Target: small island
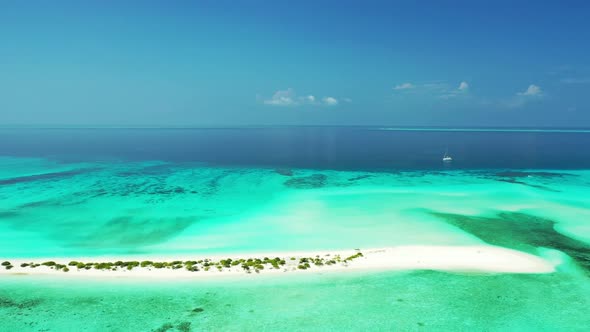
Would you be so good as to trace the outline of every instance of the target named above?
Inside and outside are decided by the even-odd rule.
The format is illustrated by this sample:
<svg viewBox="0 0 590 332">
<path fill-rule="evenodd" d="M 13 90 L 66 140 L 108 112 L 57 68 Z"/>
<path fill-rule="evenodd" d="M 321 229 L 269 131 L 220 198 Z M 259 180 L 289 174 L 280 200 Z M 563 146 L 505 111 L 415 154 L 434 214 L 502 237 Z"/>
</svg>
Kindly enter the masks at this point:
<svg viewBox="0 0 590 332">
<path fill-rule="evenodd" d="M 20 275 L 49 274 L 91 276 L 168 277 L 185 277 L 266 274 L 289 272 L 339 272 L 347 270 L 433 270 L 473 272 L 548 273 L 555 271 L 555 266 L 541 257 L 505 248 L 485 245 L 475 246 L 403 246 L 377 249 L 336 251 L 329 253 L 287 253 L 272 255 L 242 255 L 208 258 L 157 259 L 131 260 L 120 257 L 112 259 L 91 258 L 62 260 L 58 259 L 39 261 L 32 259 L 23 259 L 5 260 L 1 263 L 0 274 Z"/>
<path fill-rule="evenodd" d="M 5 270 L 11 270 L 16 265 L 20 266 L 17 273 L 35 272 L 40 269 L 52 272 L 58 271 L 62 272 L 105 271 L 116 272 L 138 270 L 146 272 L 161 270 L 168 270 L 189 272 L 193 273 L 213 271 L 221 271 L 243 272 L 249 274 L 253 272 L 258 273 L 264 270 L 280 270 L 284 272 L 291 271 L 312 269 L 313 267 L 334 266 L 346 267 L 351 262 L 364 256 L 360 250 L 356 250 L 354 254 L 344 257 L 339 254 L 332 256 L 326 253 L 323 258 L 319 255 L 307 257 L 297 257 L 293 256 L 287 257 L 237 258 L 211 259 L 160 261 L 145 260 L 141 261 L 136 260 L 128 261 L 119 260 L 113 261 L 103 261 L 97 262 L 72 260 L 66 263 L 53 260 L 41 262 L 20 262 L 14 264 L 10 261 L 5 261 L 1 263 Z"/>
</svg>

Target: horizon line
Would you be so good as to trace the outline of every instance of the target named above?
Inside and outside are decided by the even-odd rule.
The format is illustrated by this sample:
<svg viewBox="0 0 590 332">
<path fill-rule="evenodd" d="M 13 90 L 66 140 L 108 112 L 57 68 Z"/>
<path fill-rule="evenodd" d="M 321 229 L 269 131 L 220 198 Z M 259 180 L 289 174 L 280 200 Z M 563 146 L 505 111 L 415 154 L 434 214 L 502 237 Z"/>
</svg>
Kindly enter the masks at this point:
<svg viewBox="0 0 590 332">
<path fill-rule="evenodd" d="M 158 126 L 152 125 L 51 125 L 0 125 L 0 130 L 21 129 L 55 130 L 78 129 L 177 129 L 181 130 L 202 129 L 257 129 L 290 128 L 348 128 L 369 129 L 379 131 L 444 131 L 451 132 L 455 131 L 460 132 L 494 131 L 501 132 L 571 132 L 590 133 L 590 127 L 560 127 L 538 126 L 423 126 L 425 125 L 409 126 L 365 125 L 187 125 L 189 126 L 177 125 Z"/>
</svg>

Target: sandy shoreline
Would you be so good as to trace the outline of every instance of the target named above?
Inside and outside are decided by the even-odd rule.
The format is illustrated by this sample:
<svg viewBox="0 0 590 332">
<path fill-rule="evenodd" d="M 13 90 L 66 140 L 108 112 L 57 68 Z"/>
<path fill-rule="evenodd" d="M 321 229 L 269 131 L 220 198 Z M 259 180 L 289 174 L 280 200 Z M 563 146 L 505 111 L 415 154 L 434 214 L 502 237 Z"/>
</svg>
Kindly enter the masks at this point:
<svg viewBox="0 0 590 332">
<path fill-rule="evenodd" d="M 14 266 L 10 270 L 0 267 L 0 275 L 50 275 L 68 277 L 122 277 L 145 278 L 217 278 L 225 276 L 237 276 L 250 277 L 258 274 L 277 275 L 296 273 L 362 271 L 367 270 L 383 271 L 392 270 L 432 270 L 462 272 L 497 273 L 550 273 L 555 271 L 555 264 L 537 256 L 501 247 L 479 245 L 477 246 L 403 246 L 360 250 L 363 256 L 347 262 L 339 262 L 335 264 L 318 266 L 312 264 L 306 270 L 298 269 L 299 259 L 305 257 L 320 257 L 327 260 L 337 256 L 344 258 L 359 253 L 355 250 L 344 250 L 301 252 L 282 252 L 236 255 L 181 256 L 172 258 L 166 257 L 110 257 L 39 259 L 2 259 L 10 262 Z M 279 257 L 285 259 L 286 264 L 275 268 L 269 266 L 256 272 L 247 272 L 240 266 L 231 266 L 220 271 L 216 268 L 194 272 L 185 269 L 159 268 L 138 266 L 130 270 L 124 268 L 115 270 L 81 269 L 70 266 L 68 272 L 53 269 L 47 266 L 39 266 L 35 268 L 21 267 L 21 264 L 34 262 L 38 264 L 49 261 L 66 265 L 71 261 L 90 262 L 140 261 L 144 259 L 163 262 L 195 260 L 206 258 L 215 261 L 229 258 L 234 259 L 263 258 L 266 257 Z"/>
</svg>

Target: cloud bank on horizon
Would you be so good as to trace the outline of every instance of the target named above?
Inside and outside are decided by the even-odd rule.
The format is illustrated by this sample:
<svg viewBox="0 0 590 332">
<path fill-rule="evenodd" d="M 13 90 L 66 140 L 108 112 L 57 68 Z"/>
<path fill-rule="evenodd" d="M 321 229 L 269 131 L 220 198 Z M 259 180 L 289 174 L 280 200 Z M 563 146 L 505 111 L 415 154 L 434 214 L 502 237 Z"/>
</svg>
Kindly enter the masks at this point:
<svg viewBox="0 0 590 332">
<path fill-rule="evenodd" d="M 461 6 L 446 5 L 434 0 L 417 3 L 309 1 L 294 3 L 278 0 L 270 6 L 261 3 L 209 2 L 179 3 L 171 7 L 166 1 L 101 3 L 77 3 L 58 0 L 34 5 L 24 2 L 4 2 L 0 9 L 0 38 L 5 46 L 0 57 L 0 123 L 35 125 L 232 125 L 255 124 L 367 125 L 552 126 L 590 126 L 590 44 L 589 2 L 578 1 L 568 2 L 461 2 Z"/>
<path fill-rule="evenodd" d="M 523 107 L 529 102 L 535 100 L 540 102 L 544 94 L 540 86 L 531 83 L 524 91 L 517 92 L 509 98 L 504 97 L 494 100 L 481 96 L 470 94 L 470 85 L 467 81 L 462 81 L 455 87 L 445 82 L 428 83 L 416 84 L 408 82 L 398 84 L 393 87 L 394 92 L 409 94 L 415 94 L 419 93 L 419 98 L 438 98 L 446 100 L 459 97 L 464 97 L 463 101 L 468 100 L 470 105 L 476 106 L 486 104 L 492 104 L 499 108 L 516 108 Z"/>
<path fill-rule="evenodd" d="M 264 105 L 279 106 L 300 106 L 304 105 L 319 106 L 335 106 L 339 104 L 339 100 L 333 97 L 328 96 L 320 99 L 317 98 L 313 95 L 298 96 L 293 88 L 289 88 L 285 90 L 279 90 L 274 93 L 270 98 L 262 101 Z M 344 101 L 349 101 L 351 100 L 345 97 Z"/>
</svg>

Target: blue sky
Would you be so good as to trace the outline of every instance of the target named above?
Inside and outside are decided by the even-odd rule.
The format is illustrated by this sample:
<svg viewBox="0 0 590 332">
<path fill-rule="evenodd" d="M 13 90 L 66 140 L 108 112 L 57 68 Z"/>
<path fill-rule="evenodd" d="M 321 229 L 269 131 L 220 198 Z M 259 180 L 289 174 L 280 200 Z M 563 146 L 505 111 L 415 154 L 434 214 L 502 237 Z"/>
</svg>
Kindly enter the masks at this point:
<svg viewBox="0 0 590 332">
<path fill-rule="evenodd" d="M 0 1 L 0 125 L 69 125 L 176 126 L 255 125 L 402 125 L 435 126 L 590 126 L 590 4 L 586 1 L 177 1 L 7 1 Z"/>
</svg>

